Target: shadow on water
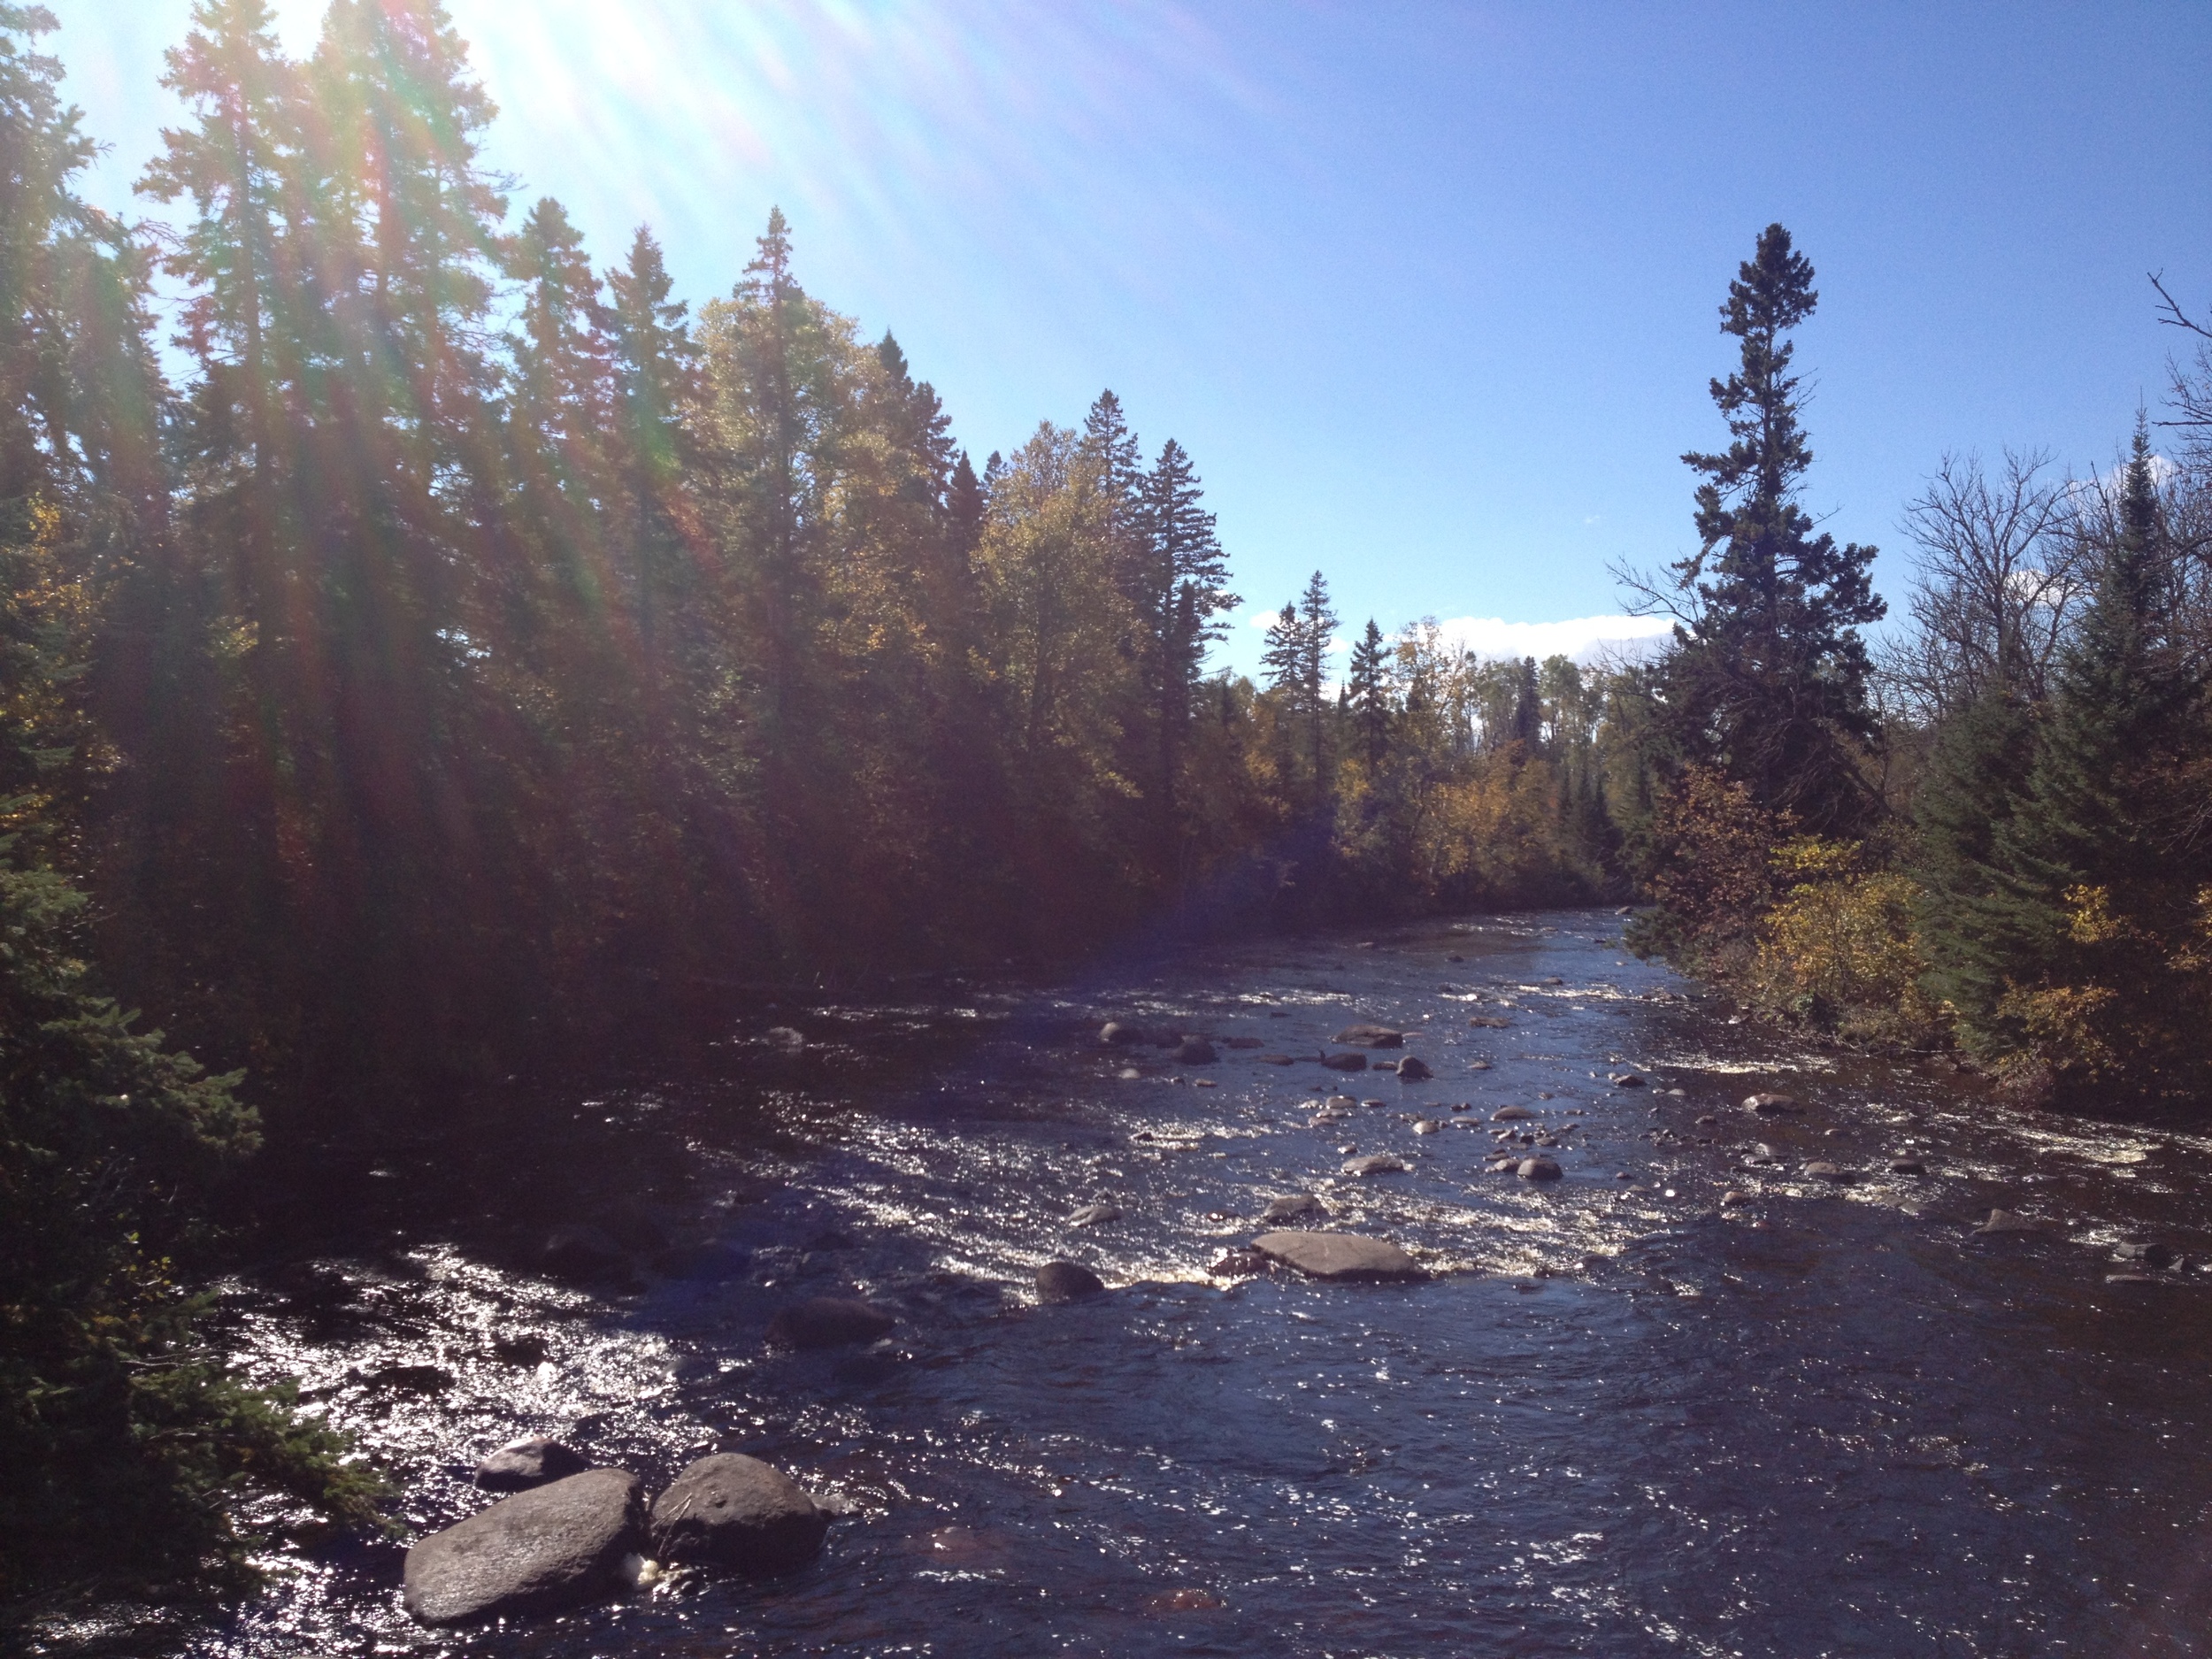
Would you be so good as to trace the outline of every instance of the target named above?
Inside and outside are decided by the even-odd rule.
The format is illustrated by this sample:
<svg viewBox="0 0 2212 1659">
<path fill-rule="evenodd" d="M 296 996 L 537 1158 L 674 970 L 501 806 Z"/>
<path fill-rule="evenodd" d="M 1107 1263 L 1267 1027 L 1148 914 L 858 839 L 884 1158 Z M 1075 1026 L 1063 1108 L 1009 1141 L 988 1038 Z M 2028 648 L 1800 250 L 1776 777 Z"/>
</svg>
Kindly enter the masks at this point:
<svg viewBox="0 0 2212 1659">
<path fill-rule="evenodd" d="M 709 1449 L 766 1456 L 844 1511 L 815 1566 L 765 1585 L 698 1578 L 556 1620 L 455 1634 L 419 1631 L 396 1609 L 402 1546 L 342 1542 L 280 1563 L 274 1590 L 208 1623 L 109 1633 L 111 1650 L 282 1656 L 322 1652 L 1404 1655 L 2187 1655 L 2207 1650 L 2211 1486 L 2205 1136 L 2009 1111 L 1935 1069 L 1809 1049 L 1727 1019 L 1682 982 L 1619 953 L 1609 913 L 1566 912 L 1405 927 L 1373 941 L 1307 940 L 1206 949 L 1082 987 L 997 987 L 906 1005 L 818 1006 L 735 1033 L 702 1071 L 523 1102 L 326 1182 L 277 1228 L 282 1257 L 225 1286 L 224 1318 L 252 1375 L 294 1380 L 391 1470 L 411 1533 L 472 1512 L 474 1459 L 516 1435 L 549 1432 L 657 1485 Z M 1212 1276 L 1272 1195 L 1316 1192 L 1343 1226 L 1394 1238 L 1434 1275 L 1402 1287 Z M 794 1356 L 764 1346 L 768 1317 L 787 1298 L 856 1290 L 897 1312 L 895 1334 L 872 1348 Z M 1324 1071 L 1313 1058 L 1355 1019 L 1399 1025 L 1435 1078 Z M 1055 1256 L 1087 1263 L 1117 1288 L 1090 1304 L 1037 1306 L 1030 1275 Z M 1105 1018 L 1211 1035 L 1218 1062 L 1179 1066 L 1167 1048 L 1101 1046 Z M 590 1227 L 613 1251 L 570 1282 L 542 1271 L 549 1233 Z M 1555 1157 L 1565 1178 L 1543 1187 L 1492 1169 L 1503 1148 Z M 1993 1207 L 2049 1224 L 2047 1231 L 1977 1234 Z M 1761 1117 L 1740 1103 L 1755 1090 L 1795 1095 L 1801 1110 Z M 1357 1179 L 1339 1166 L 1379 1152 L 1407 1171 Z M 1094 1202 L 1119 1218 L 1071 1225 Z"/>
</svg>

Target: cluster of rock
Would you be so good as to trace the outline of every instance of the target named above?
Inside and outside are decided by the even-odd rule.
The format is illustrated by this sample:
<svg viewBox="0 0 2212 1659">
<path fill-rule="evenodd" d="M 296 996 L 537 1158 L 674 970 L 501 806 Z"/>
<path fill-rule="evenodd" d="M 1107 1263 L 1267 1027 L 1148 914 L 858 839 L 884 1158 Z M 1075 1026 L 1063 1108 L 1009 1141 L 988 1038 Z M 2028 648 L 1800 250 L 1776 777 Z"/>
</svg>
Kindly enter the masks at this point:
<svg viewBox="0 0 2212 1659">
<path fill-rule="evenodd" d="M 526 1438 L 498 1449 L 477 1465 L 474 1483 L 485 1491 L 512 1494 L 472 1517 L 418 1541 L 409 1551 L 403 1574 L 403 1605 L 420 1623 L 439 1625 L 546 1613 L 618 1594 L 665 1566 L 700 1564 L 755 1576 L 787 1571 L 812 1559 L 824 1541 L 831 1516 L 780 1470 L 741 1454 L 718 1454 L 694 1462 L 649 1506 L 640 1478 L 626 1470 L 588 1467 L 582 1455 L 555 1440 Z M 817 1297 L 788 1304 L 773 1316 L 765 1333 L 771 1345 L 795 1349 L 822 1349 L 877 1341 L 895 1328 L 891 1313 L 860 1298 Z M 1074 1268 L 1063 1294 L 1082 1294 L 1082 1279 L 1098 1285 L 1087 1270 Z"/>
<path fill-rule="evenodd" d="M 749 1575 L 765 1575 L 803 1565 L 821 1548 L 831 1516 L 780 1470 L 742 1454 L 719 1454 L 695 1461 L 649 1505 L 639 1478 L 626 1470 L 596 1467 L 544 1479 L 414 1545 L 406 1557 L 402 1596 L 406 1611 L 425 1624 L 443 1625 L 549 1613 L 618 1594 L 643 1576 L 647 1562 L 710 1565 Z M 528 1468 L 546 1471 L 583 1462 L 571 1448 L 541 1440 L 519 1442 L 486 1459 L 479 1481 L 495 1489 L 518 1483 Z"/>
</svg>

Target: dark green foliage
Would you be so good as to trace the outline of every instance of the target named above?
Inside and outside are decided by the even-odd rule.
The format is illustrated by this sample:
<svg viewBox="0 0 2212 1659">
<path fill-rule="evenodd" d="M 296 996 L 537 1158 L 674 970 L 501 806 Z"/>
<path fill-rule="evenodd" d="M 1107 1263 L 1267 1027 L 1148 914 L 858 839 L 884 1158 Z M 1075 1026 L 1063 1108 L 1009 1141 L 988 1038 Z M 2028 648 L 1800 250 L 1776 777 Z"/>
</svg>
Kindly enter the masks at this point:
<svg viewBox="0 0 2212 1659">
<path fill-rule="evenodd" d="M 1920 846 L 1915 871 L 1923 890 L 1917 926 L 1931 967 L 1927 989 L 1957 1011 L 1962 1041 L 1984 1058 L 1994 1058 L 1997 1012 L 2015 966 L 2011 944 L 2013 897 L 1998 861 L 1997 845 L 2026 788 L 2035 753 L 2035 718 L 2031 707 L 2000 687 L 1970 704 L 1940 734 L 1913 804 Z"/>
<path fill-rule="evenodd" d="M 1800 508 L 1796 496 L 1813 455 L 1798 421 L 1800 401 L 1788 334 L 1816 309 L 1812 269 L 1779 224 L 1768 227 L 1729 289 L 1721 330 L 1741 342 L 1739 368 L 1710 388 L 1732 436 L 1725 451 L 1686 454 L 1684 461 L 1705 476 L 1694 497 L 1700 550 L 1676 566 L 1673 589 L 1687 618 L 1663 668 L 1661 765 L 1706 764 L 1744 784 L 1762 808 L 1788 815 L 1803 831 L 1830 835 L 1856 835 L 1870 823 L 1878 804 L 1862 778 L 1861 757 L 1877 733 L 1866 692 L 1870 664 L 1858 628 L 1880 619 L 1886 608 L 1870 589 L 1874 548 L 1838 544 Z"/>
<path fill-rule="evenodd" d="M 58 873 L 0 864 L 0 1598 L 92 1574 L 119 1581 L 196 1578 L 216 1565 L 237 1566 L 250 1540 L 234 1522 L 242 1499 L 279 1490 L 349 1523 L 370 1522 L 378 1485 L 365 1466 L 342 1463 L 338 1438 L 227 1374 L 192 1332 L 203 1306 L 179 1286 L 176 1263 L 196 1243 L 196 1199 L 215 1174 L 256 1145 L 255 1117 L 234 1098 L 235 1077 L 210 1077 L 87 987 L 87 970 L 72 948 L 85 897 Z"/>
<path fill-rule="evenodd" d="M 1380 766 L 1388 749 L 1392 718 L 1387 680 L 1388 654 L 1379 628 L 1371 617 L 1360 639 L 1354 643 L 1348 667 L 1346 687 L 1349 715 L 1364 762 L 1371 771 Z"/>
<path fill-rule="evenodd" d="M 1989 894 L 1945 930 L 1937 959 L 1965 957 L 1973 972 L 1959 979 L 1962 1033 L 1972 1047 L 2019 1065 L 2033 1060 L 2062 1083 L 2099 1083 L 2150 1094 L 2198 1091 L 2208 1052 L 2205 949 L 2212 868 L 2196 760 L 2207 745 L 2202 672 L 2175 628 L 2175 571 L 2162 518 L 2146 427 L 2139 423 L 2111 544 L 2103 556 L 2095 597 L 2062 660 L 2025 785 L 1983 827 L 1955 798 L 1936 802 L 1968 824 L 1950 839 L 1969 848 L 1986 838 Z"/>
</svg>

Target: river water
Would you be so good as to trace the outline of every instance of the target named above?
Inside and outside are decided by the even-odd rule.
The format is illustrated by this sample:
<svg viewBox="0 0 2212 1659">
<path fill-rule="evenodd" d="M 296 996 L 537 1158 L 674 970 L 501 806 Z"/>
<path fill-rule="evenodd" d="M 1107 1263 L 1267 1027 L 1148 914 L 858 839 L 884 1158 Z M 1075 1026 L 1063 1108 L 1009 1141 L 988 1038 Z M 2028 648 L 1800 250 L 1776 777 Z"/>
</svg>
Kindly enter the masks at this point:
<svg viewBox="0 0 2212 1659">
<path fill-rule="evenodd" d="M 89 1647 L 214 1655 L 806 1654 L 995 1655 L 2181 1655 L 2212 1651 L 2211 1141 L 2174 1126 L 2065 1119 L 2003 1107 L 1937 1062 L 1872 1060 L 1791 1045 L 1619 949 L 1609 911 L 1428 923 L 1377 937 L 1269 941 L 1104 967 L 1066 985 L 937 990 L 909 1005 L 787 1006 L 753 1017 L 695 1072 L 534 1101 L 328 1181 L 272 1228 L 290 1258 L 225 1286 L 224 1321 L 255 1376 L 290 1379 L 389 1468 L 411 1536 L 480 1508 L 472 1463 L 517 1435 L 549 1432 L 658 1486 L 709 1450 L 757 1454 L 843 1511 L 814 1566 L 766 1584 L 696 1577 L 552 1620 L 457 1634 L 417 1629 L 396 1605 L 403 1545 L 342 1540 L 279 1561 L 270 1592 L 209 1622 L 77 1630 Z M 1433 1276 L 1402 1286 L 1211 1276 L 1271 1196 L 1302 1192 L 1412 1251 Z M 898 1313 L 895 1333 L 874 1349 L 791 1356 L 764 1347 L 768 1317 L 795 1296 L 858 1292 Z M 632 1235 L 649 1264 L 581 1286 L 534 1271 L 548 1228 L 592 1220 Z M 1434 1079 L 1324 1071 L 1313 1058 L 1355 1020 L 1402 1026 Z M 1202 1067 L 1098 1041 L 1105 1018 L 1252 1041 Z M 1509 1104 L 1565 1171 L 1543 1187 L 1489 1167 Z M 1087 1303 L 1037 1306 L 1031 1274 L 1056 1256 L 1092 1265 L 1114 1289 Z M 2047 1232 L 1976 1233 L 1993 1207 L 2047 1221 Z M 2117 1258 L 2124 1243 L 2165 1243 L 2183 1259 L 2152 1271 Z M 1339 1166 L 1371 1152 L 1399 1156 L 1408 1172 L 1353 1179 Z M 1801 1113 L 1767 1118 L 1740 1103 L 1756 1090 L 1798 1096 Z M 1073 1228 L 1071 1213 L 1102 1201 L 1122 1219 Z M 1348 1086 L 1347 1116 L 1316 1108 Z"/>
</svg>

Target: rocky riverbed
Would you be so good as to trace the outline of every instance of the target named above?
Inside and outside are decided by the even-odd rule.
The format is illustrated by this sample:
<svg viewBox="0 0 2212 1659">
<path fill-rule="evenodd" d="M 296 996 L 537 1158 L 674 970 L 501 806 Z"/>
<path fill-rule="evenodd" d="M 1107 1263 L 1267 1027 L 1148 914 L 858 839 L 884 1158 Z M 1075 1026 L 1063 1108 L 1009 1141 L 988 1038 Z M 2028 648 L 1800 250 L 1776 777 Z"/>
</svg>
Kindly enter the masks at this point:
<svg viewBox="0 0 2212 1659">
<path fill-rule="evenodd" d="M 903 1006 L 787 1005 L 749 1021 L 697 1072 L 543 1095 L 327 1181 L 272 1225 L 273 1259 L 222 1287 L 227 1329 L 254 1375 L 292 1379 L 391 1471 L 402 1539 L 338 1540 L 274 1563 L 268 1594 L 202 1617 L 131 1610 L 39 1635 L 38 1650 L 264 1655 L 352 1653 L 642 1654 L 1863 1655 L 2200 1654 L 2212 1630 L 2212 1380 L 2202 1360 L 2212 1309 L 2212 1140 L 2183 1126 L 2068 1120 L 2006 1108 L 1939 1062 L 1847 1057 L 1736 1024 L 1690 986 L 1621 953 L 1610 912 L 1438 922 L 1373 938 L 1269 942 L 1100 971 L 1064 986 L 979 987 Z M 488 1509 L 479 1461 L 523 1437 L 549 1437 L 640 1484 L 612 1497 L 627 1563 L 571 1610 L 488 1624 L 425 1625 L 402 1601 L 408 1546 Z M 782 1471 L 825 1522 L 814 1552 L 774 1572 L 653 1559 L 651 1501 L 733 1453 Z M 856 1302 L 882 1322 L 812 1342 L 802 1335 Z"/>
</svg>

